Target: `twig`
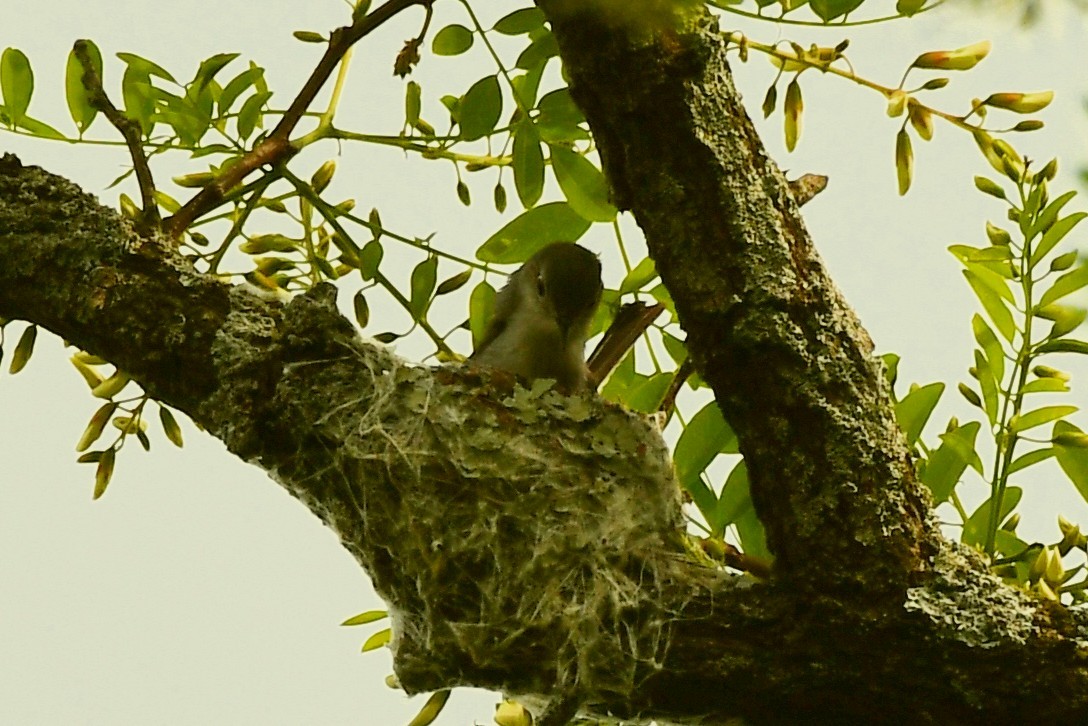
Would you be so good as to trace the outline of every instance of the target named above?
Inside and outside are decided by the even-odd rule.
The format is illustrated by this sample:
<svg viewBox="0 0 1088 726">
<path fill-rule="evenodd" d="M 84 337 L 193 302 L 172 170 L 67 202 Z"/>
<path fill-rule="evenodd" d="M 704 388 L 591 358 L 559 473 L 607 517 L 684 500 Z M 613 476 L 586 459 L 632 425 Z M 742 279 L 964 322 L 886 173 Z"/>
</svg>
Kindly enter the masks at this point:
<svg viewBox="0 0 1088 726">
<path fill-rule="evenodd" d="M 588 359 L 587 364 L 593 385 L 599 385 L 615 367 L 631 347 L 660 314 L 665 309 L 660 303 L 649 305 L 637 301 L 623 306 Z"/>
<path fill-rule="evenodd" d="M 683 385 L 694 371 L 694 368 L 689 358 L 685 358 L 673 376 L 657 410 L 671 416 L 671 411 L 674 407 L 676 398 Z"/>
<path fill-rule="evenodd" d="M 175 241 L 199 217 L 219 205 L 227 192 L 258 168 L 265 165 L 274 165 L 287 159 L 296 152 L 288 138 L 347 51 L 357 42 L 405 9 L 417 5 L 425 5 L 429 8 L 434 0 L 390 0 L 386 3 L 349 26 L 338 28 L 331 33 L 326 51 L 307 80 L 270 135 L 191 199 L 167 221 L 167 232 Z"/>
<path fill-rule="evenodd" d="M 73 50 L 83 69 L 81 80 L 83 86 L 88 92 L 91 105 L 103 113 L 110 122 L 121 134 L 130 153 L 141 194 L 142 210 L 139 225 L 142 231 L 160 230 L 162 225 L 155 196 L 155 185 L 142 144 L 143 130 L 137 121 L 126 116 L 113 105 L 104 90 L 101 79 L 93 64 L 88 49 L 89 41 L 80 39 L 75 42 Z"/>
</svg>

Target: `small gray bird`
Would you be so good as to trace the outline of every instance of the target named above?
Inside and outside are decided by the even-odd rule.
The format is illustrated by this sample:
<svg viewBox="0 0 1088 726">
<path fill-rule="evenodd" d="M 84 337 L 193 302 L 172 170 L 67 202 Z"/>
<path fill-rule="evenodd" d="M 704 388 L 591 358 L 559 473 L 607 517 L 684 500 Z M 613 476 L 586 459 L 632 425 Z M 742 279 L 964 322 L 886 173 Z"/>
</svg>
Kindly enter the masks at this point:
<svg viewBox="0 0 1088 726">
<path fill-rule="evenodd" d="M 589 381 L 584 352 L 589 326 L 602 295 L 601 265 L 596 256 L 584 248 L 570 242 L 555 242 L 540 250 L 512 275 L 497 296 L 494 314 L 470 360 L 476 363 L 508 371 L 528 381 L 543 378 L 555 379 L 561 387 L 571 391 L 585 390 Z"/>
</svg>

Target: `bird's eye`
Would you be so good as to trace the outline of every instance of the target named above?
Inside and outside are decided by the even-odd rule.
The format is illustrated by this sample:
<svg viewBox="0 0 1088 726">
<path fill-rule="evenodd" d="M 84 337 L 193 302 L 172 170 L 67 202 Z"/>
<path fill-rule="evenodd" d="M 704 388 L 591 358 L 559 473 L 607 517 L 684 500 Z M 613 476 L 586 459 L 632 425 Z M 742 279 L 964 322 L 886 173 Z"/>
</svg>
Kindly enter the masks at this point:
<svg viewBox="0 0 1088 726">
<path fill-rule="evenodd" d="M 537 279 L 537 290 L 540 297 L 544 298 L 546 294 L 546 288 L 544 279 L 543 275 L 539 275 Z"/>
</svg>

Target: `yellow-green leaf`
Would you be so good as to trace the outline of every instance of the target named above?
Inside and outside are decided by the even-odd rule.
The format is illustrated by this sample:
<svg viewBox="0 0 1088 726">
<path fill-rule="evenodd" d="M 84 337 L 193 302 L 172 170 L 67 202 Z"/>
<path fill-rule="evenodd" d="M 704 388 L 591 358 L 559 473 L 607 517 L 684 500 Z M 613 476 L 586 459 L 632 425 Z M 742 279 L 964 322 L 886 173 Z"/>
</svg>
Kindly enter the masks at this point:
<svg viewBox="0 0 1088 726">
<path fill-rule="evenodd" d="M 482 339 L 493 312 L 496 293 L 495 288 L 489 283 L 484 281 L 477 284 L 470 296 L 469 307 L 469 321 L 474 349 Z"/>
<path fill-rule="evenodd" d="M 428 726 L 436 719 L 443 709 L 451 693 L 451 689 L 442 689 L 431 694 L 427 701 L 418 713 L 406 726 Z"/>
<path fill-rule="evenodd" d="M 24 117 L 29 105 L 34 88 L 34 79 L 30 63 L 26 55 L 19 49 L 8 47 L 0 55 L 0 86 L 6 111 L 14 124 L 18 125 Z"/>
<path fill-rule="evenodd" d="M 911 185 L 913 172 L 913 154 L 912 145 L 909 135 L 905 129 L 901 129 L 897 134 L 895 155 L 898 185 L 898 193 L 904 196 L 909 190 Z"/>
<path fill-rule="evenodd" d="M 607 183 L 603 174 L 595 165 L 583 156 L 567 148 L 554 145 L 550 147 L 553 172 L 568 202 L 575 211 L 591 222 L 609 222 L 616 218 L 617 210 L 609 200 L 609 192 Z"/>
<path fill-rule="evenodd" d="M 9 368 L 10 374 L 17 374 L 24 368 L 32 355 L 37 333 L 37 325 L 28 325 L 23 331 L 16 345 Z"/>
<path fill-rule="evenodd" d="M 506 264 L 523 262 L 540 249 L 553 241 L 564 241 L 575 242 L 585 234 L 591 223 L 572 209 L 567 202 L 553 202 L 529 209 L 505 225 L 481 245 L 476 254 L 478 259 L 484 262 Z"/>
<path fill-rule="evenodd" d="M 1013 418 L 1010 423 L 1009 428 L 1011 433 L 1019 433 L 1035 427 L 1070 415 L 1078 410 L 1077 406 L 1067 405 L 1056 405 L 1043 407 Z"/>
<path fill-rule="evenodd" d="M 464 53 L 472 47 L 474 40 L 473 32 L 466 27 L 459 24 L 452 24 L 444 27 L 436 33 L 432 41 L 432 50 L 436 55 L 451 56 Z"/>
<path fill-rule="evenodd" d="M 109 421 L 118 404 L 112 403 L 105 403 L 97 410 L 88 423 L 78 442 L 75 450 L 78 452 L 83 452 L 101 436 L 105 426 Z"/>
<path fill-rule="evenodd" d="M 66 76 L 65 83 L 67 104 L 71 117 L 81 135 L 89 127 L 96 117 L 98 112 L 91 104 L 88 92 L 83 85 L 82 80 L 84 69 L 73 49 L 69 54 L 66 67 Z M 81 41 L 85 46 L 92 65 L 100 79 L 103 73 L 103 63 L 101 53 L 96 44 L 89 40 Z"/>
<path fill-rule="evenodd" d="M 914 68 L 949 70 L 968 70 L 976 65 L 987 56 L 991 48 L 991 41 L 982 41 L 977 43 L 954 50 L 948 51 L 936 51 L 920 54 L 912 64 Z"/>
<path fill-rule="evenodd" d="M 437 257 L 431 256 L 417 265 L 413 270 L 411 277 L 410 292 L 410 311 L 414 318 L 418 320 L 423 316 L 429 304 L 433 292 L 435 288 L 438 262 Z"/>
<path fill-rule="evenodd" d="M 366 640 L 362 647 L 362 652 L 366 652 L 377 649 L 384 646 L 390 642 L 392 633 L 391 629 L 387 628 L 375 633 Z"/>
<path fill-rule="evenodd" d="M 368 610 L 347 619 L 341 623 L 341 626 L 354 626 L 374 622 L 388 617 L 388 611 L 382 610 Z"/>
<path fill-rule="evenodd" d="M 539 200 L 544 186 L 544 163 L 539 136 L 533 123 L 526 121 L 518 125 L 514 133 L 512 160 L 515 186 L 519 199 L 525 209 L 532 208 Z"/>
<path fill-rule="evenodd" d="M 503 104 L 501 90 L 496 76 L 492 75 L 478 80 L 466 93 L 460 104 L 460 118 L 461 138 L 467 141 L 482 138 L 493 130 L 501 115 Z"/>
<path fill-rule="evenodd" d="M 93 499 L 97 500 L 105 491 L 113 474 L 116 454 L 116 450 L 111 448 L 104 451 L 98 461 L 96 471 Z"/>
<path fill-rule="evenodd" d="M 183 438 L 181 428 L 170 410 L 164 406 L 160 404 L 159 409 L 160 422 L 167 437 L 174 445 L 180 448 L 183 447 Z"/>
<path fill-rule="evenodd" d="M 794 150 L 801 134 L 802 128 L 803 102 L 801 90 L 796 78 L 788 84 L 784 106 L 784 125 L 786 148 L 790 151 Z"/>
<path fill-rule="evenodd" d="M 1054 98 L 1054 91 L 1046 91 L 1031 93 L 993 93 L 982 104 L 1024 114 L 1037 112 L 1048 106 Z"/>
</svg>

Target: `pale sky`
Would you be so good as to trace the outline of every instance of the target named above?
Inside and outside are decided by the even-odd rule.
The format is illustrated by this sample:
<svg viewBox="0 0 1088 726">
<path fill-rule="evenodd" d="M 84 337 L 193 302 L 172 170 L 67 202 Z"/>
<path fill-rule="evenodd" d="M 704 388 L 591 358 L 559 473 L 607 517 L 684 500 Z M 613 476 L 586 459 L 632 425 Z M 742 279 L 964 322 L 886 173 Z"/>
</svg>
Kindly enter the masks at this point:
<svg viewBox="0 0 1088 726">
<path fill-rule="evenodd" d="M 422 703 L 382 684 L 391 667 L 388 652 L 359 654 L 359 646 L 378 627 L 340 628 L 337 623 L 359 611 L 382 607 L 362 572 L 328 529 L 257 469 L 235 459 L 216 441 L 185 424 L 186 447 L 178 451 L 153 429 L 151 454 L 127 446 L 107 495 L 92 503 L 93 467 L 75 464 L 74 446 L 96 405 L 56 337 L 42 334 L 29 367 L 14 378 L 6 374 L 13 336 L 0 380 L 0 723 L 27 725 L 114 724 L 406 724 Z M 833 275 L 881 350 L 901 353 L 901 382 L 961 381 L 971 360 L 970 316 L 977 306 L 947 247 L 953 243 L 982 244 L 985 219 L 1002 220 L 1003 207 L 973 190 L 972 176 L 990 171 L 968 135 L 938 123 L 932 143 L 915 142 L 916 184 L 906 199 L 897 197 L 892 152 L 899 121 L 885 117 L 883 98 L 838 79 L 805 73 L 805 134 L 793 155 L 783 149 L 780 115 L 759 123 L 769 150 L 784 169 L 830 175 L 830 188 L 804 209 L 809 227 Z M 67 132 L 73 131 L 62 93 L 66 53 L 76 38 L 95 39 L 106 59 L 107 88 L 117 97 L 122 51 L 146 56 L 187 80 L 204 57 L 231 50 L 264 66 L 281 108 L 307 75 L 321 48 L 291 39 L 292 30 L 326 31 L 348 21 L 348 6 L 338 0 L 299 3 L 286 0 L 149 3 L 132 0 L 1 0 L 0 49 L 11 45 L 28 53 L 38 82 L 30 114 Z M 994 91 L 1057 90 L 1044 130 L 1012 140 L 1032 158 L 1063 157 L 1054 191 L 1074 186 L 1077 168 L 1088 164 L 1083 53 L 1084 19 L 1061 6 L 1055 18 L 1030 31 L 964 11 L 927 15 L 911 23 L 844 30 L 783 29 L 768 23 L 723 23 L 764 41 L 788 39 L 831 45 L 850 36 L 849 54 L 858 73 L 892 85 L 917 54 L 992 39 L 994 51 L 984 63 L 936 95 L 953 112 Z M 345 146 L 332 197 L 355 197 L 361 210 L 378 207 L 387 226 L 469 254 L 503 222 L 489 205 L 494 175 L 469 176 L 475 203 L 467 210 L 455 199 L 453 169 L 385 149 L 374 151 Z M 389 73 L 395 52 L 419 29 L 417 11 L 393 22 L 358 48 L 342 110 L 352 129 L 395 135 L 403 119 L 403 83 Z M 37 141 L 0 130 L 0 149 L 68 178 L 113 205 L 119 190 L 104 188 L 128 163 L 124 150 Z M 1053 539 L 1057 511 L 1088 528 L 1088 506 L 1054 468 L 1029 481 L 1021 536 Z M 494 72 L 482 47 L 460 59 L 425 57 L 415 77 L 424 89 L 424 118 L 443 121 L 438 95 L 462 93 L 475 77 Z M 495 695 L 457 691 L 438 724 L 489 723 Z M 754 116 L 774 69 L 755 53 L 747 65 L 733 65 Z M 614 286 L 622 276 L 606 226 L 597 225 L 582 242 L 604 252 L 606 282 Z M 931 442 L 951 414 L 967 420 L 973 412 L 950 390 L 927 432 Z M 1088 365 L 1071 366 L 1069 357 L 1050 363 L 1074 371 L 1072 403 L 1088 404 Z M 161 179 L 202 168 L 179 156 L 154 166 Z M 460 4 L 439 2 L 434 27 L 465 21 Z M 303 156 L 297 168 L 305 175 L 338 150 L 331 144 Z M 397 350 L 410 358 L 427 351 L 411 340 Z M 116 138 L 101 118 L 88 136 Z M 980 485 L 963 492 L 975 503 L 983 499 Z M 1088 226 L 1075 233 L 1083 251 Z M 508 219 L 519 210 L 512 190 Z M 1083 412 L 1073 420 L 1088 429 Z"/>
</svg>

